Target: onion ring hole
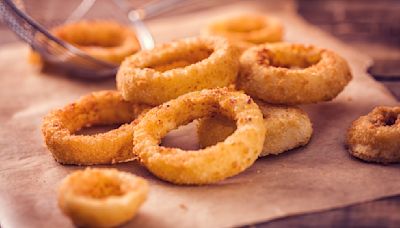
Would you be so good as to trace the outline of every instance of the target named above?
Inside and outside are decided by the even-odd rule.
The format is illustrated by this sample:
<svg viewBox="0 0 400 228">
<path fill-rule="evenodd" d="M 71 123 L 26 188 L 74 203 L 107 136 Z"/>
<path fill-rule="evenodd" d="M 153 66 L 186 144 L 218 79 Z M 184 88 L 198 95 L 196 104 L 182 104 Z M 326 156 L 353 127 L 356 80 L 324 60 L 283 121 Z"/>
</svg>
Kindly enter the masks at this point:
<svg viewBox="0 0 400 228">
<path fill-rule="evenodd" d="M 61 39 L 70 43 L 76 46 L 85 47 L 103 47 L 110 48 L 119 46 L 123 43 L 124 39 L 120 31 L 107 30 L 103 30 L 104 34 L 104 36 L 108 37 L 112 37 L 112 39 L 99 39 L 95 36 L 72 36 L 65 33 L 61 33 L 57 36 Z"/>
<path fill-rule="evenodd" d="M 400 115 L 397 113 L 390 110 L 386 110 L 382 109 L 383 110 L 378 110 L 380 111 L 380 115 L 375 118 L 377 119 L 371 120 L 378 126 L 392 126 L 396 124 L 396 123 L 400 123 Z"/>
<path fill-rule="evenodd" d="M 98 125 L 94 125 L 86 126 L 73 133 L 76 135 L 94 135 L 98 134 L 105 133 L 112 130 L 117 129 L 125 123 L 121 124 L 115 124 L 103 125 L 105 124 Z"/>
<path fill-rule="evenodd" d="M 189 54 L 184 52 L 177 54 L 179 55 L 172 56 L 172 58 L 162 60 L 161 62 L 157 62 L 156 64 L 148 66 L 147 68 L 150 68 L 158 71 L 163 72 L 173 69 L 179 68 L 183 68 L 190 65 L 194 64 L 208 58 L 213 52 L 214 51 L 205 47 L 198 47 L 198 48 L 194 50 L 188 55 Z"/>
<path fill-rule="evenodd" d="M 197 126 L 197 120 L 194 120 L 188 124 L 179 126 L 179 127 L 175 129 L 168 132 L 161 140 L 160 146 L 166 148 L 176 148 L 184 150 L 199 150 L 201 149 L 198 142 L 197 137 L 196 124 Z"/>
<path fill-rule="evenodd" d="M 321 56 L 320 52 L 312 52 L 311 50 L 306 52 L 298 50 L 296 52 L 296 49 L 291 52 L 282 51 L 277 49 L 274 53 L 268 49 L 264 48 L 258 52 L 257 61 L 260 65 L 270 66 L 277 67 L 292 69 L 304 69 L 312 66 L 316 64 L 321 60 Z"/>
<path fill-rule="evenodd" d="M 246 33 L 259 30 L 262 29 L 267 26 L 267 25 L 264 20 L 260 19 L 261 18 L 241 17 L 235 17 L 237 18 L 232 18 L 229 20 L 227 20 L 225 25 L 226 30 L 233 32 L 242 33 Z"/>
</svg>

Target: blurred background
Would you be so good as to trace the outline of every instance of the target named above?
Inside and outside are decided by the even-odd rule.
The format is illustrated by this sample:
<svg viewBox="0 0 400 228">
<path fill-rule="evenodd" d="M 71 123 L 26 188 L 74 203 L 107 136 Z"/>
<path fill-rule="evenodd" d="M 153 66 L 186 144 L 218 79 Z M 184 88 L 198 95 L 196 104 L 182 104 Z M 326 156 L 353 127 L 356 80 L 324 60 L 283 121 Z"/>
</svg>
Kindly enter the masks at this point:
<svg viewBox="0 0 400 228">
<path fill-rule="evenodd" d="M 369 73 L 388 87 L 391 92 L 400 100 L 400 0 L 293 0 L 296 6 L 297 12 L 310 23 L 320 28 L 362 52 L 372 57 L 374 61 L 374 65 L 369 69 Z M 35 19 L 41 21 L 48 20 L 50 17 L 56 25 L 69 16 L 65 13 L 72 11 L 81 1 L 77 0 L 64 1 L 62 10 L 54 10 L 56 1 L 48 0 L 25 0 L 25 5 L 28 9 L 27 10 L 35 14 Z M 232 4 L 233 1 L 224 0 L 214 1 L 209 0 L 197 1 L 190 0 L 182 7 L 163 13 L 159 16 L 166 17 L 178 14 L 186 14 L 195 11 L 226 4 Z M 111 12 L 109 1 L 105 0 L 96 0 L 96 6 L 90 12 L 90 16 L 103 15 Z M 8 43 L 17 41 L 18 39 L 5 25 L 0 22 L 0 45 L 4 45 Z M 134 4 L 142 5 L 150 1 L 143 1 L 133 0 Z"/>
<path fill-rule="evenodd" d="M 370 67 L 369 72 L 374 78 L 382 83 L 400 100 L 400 0 L 283 0 L 276 3 L 289 1 L 295 3 L 297 12 L 308 22 L 331 34 L 352 47 L 369 56 L 374 60 L 374 64 Z M 400 220 L 400 195 L 375 201 L 329 211 L 306 215 L 300 215 L 256 225 L 258 227 L 276 227 L 309 226 L 320 227 L 329 224 L 336 226 L 346 225 L 352 227 L 398 227 Z M 56 0 L 24 0 L 27 10 L 35 14 L 35 19 L 41 22 L 51 19 L 54 24 L 58 24 L 68 17 L 67 13 L 72 11 L 82 1 L 78 0 L 64 1 L 62 9 L 57 8 Z M 217 1 L 207 0 L 188 0 L 184 7 L 160 14 L 163 18 L 181 14 L 188 14 L 192 12 L 226 4 L 234 4 L 232 0 L 221 0 Z M 96 0 L 97 7 L 90 11 L 88 17 L 94 17 L 112 12 L 112 4 L 107 0 Z M 0 47 L 19 40 L 5 25 L 0 22 Z M 149 1 L 132 0 L 139 5 Z"/>
</svg>

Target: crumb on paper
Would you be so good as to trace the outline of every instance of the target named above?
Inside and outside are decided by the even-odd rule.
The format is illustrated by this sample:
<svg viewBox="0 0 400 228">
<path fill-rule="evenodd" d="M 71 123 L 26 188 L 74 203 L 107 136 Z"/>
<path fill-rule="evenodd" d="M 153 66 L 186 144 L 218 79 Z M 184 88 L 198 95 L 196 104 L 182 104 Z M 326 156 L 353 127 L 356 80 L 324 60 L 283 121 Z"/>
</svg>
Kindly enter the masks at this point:
<svg viewBox="0 0 400 228">
<path fill-rule="evenodd" d="M 187 206 L 184 204 L 179 204 L 179 207 L 184 210 L 188 210 Z"/>
</svg>

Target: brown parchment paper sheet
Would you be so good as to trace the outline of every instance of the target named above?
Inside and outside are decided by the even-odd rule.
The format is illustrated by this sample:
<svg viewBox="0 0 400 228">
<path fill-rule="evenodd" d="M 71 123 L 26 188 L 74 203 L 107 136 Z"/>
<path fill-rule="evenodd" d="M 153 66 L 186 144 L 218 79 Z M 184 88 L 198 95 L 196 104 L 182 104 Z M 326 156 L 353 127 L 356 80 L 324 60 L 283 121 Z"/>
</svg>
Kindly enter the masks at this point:
<svg viewBox="0 0 400 228">
<path fill-rule="evenodd" d="M 349 61 L 355 78 L 335 101 L 314 105 L 303 106 L 313 121 L 314 134 L 308 146 L 279 155 L 260 159 L 250 168 L 241 174 L 217 184 L 199 187 L 191 186 L 177 186 L 160 181 L 135 162 L 113 166 L 116 168 L 142 176 L 150 181 L 151 189 L 148 201 L 144 204 L 136 218 L 129 222 L 125 227 L 223 227 L 243 225 L 295 214 L 315 211 L 348 205 L 400 193 L 400 165 L 385 166 L 364 163 L 350 157 L 344 147 L 345 132 L 352 120 L 368 112 L 376 105 L 395 105 L 396 101 L 385 88 L 367 76 L 365 70 L 371 60 L 322 32 L 310 26 L 295 14 L 291 2 L 277 5 L 246 2 L 225 7 L 174 18 L 150 21 L 149 24 L 158 42 L 196 34 L 201 27 L 208 21 L 220 16 L 242 11 L 259 11 L 276 15 L 286 24 L 286 40 L 314 44 L 335 50 Z M 56 187 L 60 180 L 72 171 L 84 167 L 62 166 L 55 162 L 50 154 L 44 146 L 40 131 L 41 119 L 51 109 L 62 106 L 91 91 L 115 88 L 113 80 L 94 83 L 70 79 L 58 76 L 40 73 L 26 62 L 27 46 L 19 44 L 0 48 L 0 105 L 1 109 L 0 120 L 0 222 L 3 227 L 72 227 L 72 223 L 59 211 L 56 201 Z M 169 136 L 167 141 L 171 144 L 183 144 L 187 147 L 194 147 L 196 143 L 196 134 L 190 126 Z"/>
</svg>

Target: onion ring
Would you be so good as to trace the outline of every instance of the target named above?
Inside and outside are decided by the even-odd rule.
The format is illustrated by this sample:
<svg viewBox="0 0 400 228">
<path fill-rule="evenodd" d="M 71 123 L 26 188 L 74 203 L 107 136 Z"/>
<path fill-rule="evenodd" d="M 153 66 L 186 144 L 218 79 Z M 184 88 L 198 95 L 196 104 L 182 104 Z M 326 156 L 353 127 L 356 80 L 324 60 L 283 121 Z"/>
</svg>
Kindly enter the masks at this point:
<svg viewBox="0 0 400 228">
<path fill-rule="evenodd" d="M 347 144 L 350 154 L 358 158 L 366 161 L 382 163 L 389 163 L 400 162 L 400 106 L 394 107 L 389 107 L 381 106 L 375 108 L 368 114 L 359 118 L 353 122 L 348 131 L 347 138 Z"/>
<path fill-rule="evenodd" d="M 68 42 L 95 58 L 112 63 L 119 64 L 127 57 L 137 52 L 140 48 L 136 35 L 132 29 L 126 26 L 123 26 L 115 22 L 98 20 L 100 21 L 81 21 L 74 23 L 62 25 L 51 30 L 51 33 L 58 38 Z"/>
<path fill-rule="evenodd" d="M 140 122 L 134 128 L 133 140 L 134 144 L 133 152 L 139 156 L 142 163 L 148 170 L 161 179 L 178 184 L 203 184 L 212 183 L 240 173 L 251 165 L 257 158 L 261 151 L 265 136 L 265 128 L 263 124 L 262 113 L 250 97 L 240 92 L 231 91 L 225 88 L 221 89 L 204 90 L 188 93 L 152 109 L 144 115 Z M 220 113 L 235 120 L 238 127 L 236 131 L 223 142 L 211 147 L 202 150 L 192 151 L 187 151 L 176 148 L 168 148 L 159 146 L 162 137 L 172 130 L 195 119 L 207 116 L 215 112 Z"/>
<path fill-rule="evenodd" d="M 262 15 L 246 14 L 238 15 L 216 21 L 208 25 L 208 27 L 202 32 L 209 35 L 216 35 L 225 37 L 233 41 L 236 41 L 243 48 L 249 47 L 255 44 L 260 44 L 268 42 L 275 42 L 282 41 L 283 35 L 283 26 L 278 20 L 274 18 Z"/>
<path fill-rule="evenodd" d="M 44 118 L 42 130 L 46 145 L 53 155 L 56 161 L 63 164 L 87 165 L 100 164 L 109 164 L 129 161 L 136 158 L 132 153 L 132 134 L 133 126 L 136 122 L 129 124 L 125 124 L 116 129 L 112 130 L 108 132 L 94 135 L 73 135 L 73 133 L 86 126 L 112 124 L 130 123 L 141 113 L 150 107 L 144 105 L 134 104 L 123 100 L 120 94 L 116 91 L 103 91 L 92 93 L 69 105 L 61 109 L 51 112 Z"/>
<path fill-rule="evenodd" d="M 344 88 L 352 78 L 350 70 L 346 61 L 334 52 L 309 45 L 282 43 L 266 44 L 251 48 L 244 52 L 240 60 L 241 65 L 240 72 L 237 82 L 237 86 L 251 96 L 273 104 L 305 104 L 331 100 L 337 96 Z"/>
<path fill-rule="evenodd" d="M 146 180 L 126 172 L 121 172 L 115 169 L 92 169 L 88 168 L 83 171 L 75 171 L 64 179 L 61 184 L 58 193 L 58 203 L 60 208 L 65 214 L 71 218 L 74 223 L 79 226 L 92 227 L 108 227 L 120 225 L 126 222 L 136 215 L 139 208 L 146 199 L 148 194 L 148 184 Z"/>
<path fill-rule="evenodd" d="M 126 59 L 122 64 L 117 74 L 117 88 L 121 92 L 124 99 L 136 102 L 141 102 L 153 105 L 157 105 L 175 98 L 189 92 L 209 88 L 224 87 L 234 82 L 237 76 L 238 68 L 239 51 L 234 47 L 224 38 L 212 37 L 197 37 L 184 39 L 179 41 L 159 46 L 152 50 L 146 51 L 142 51 Z"/>
<path fill-rule="evenodd" d="M 260 157 L 266 156 L 272 154 L 276 155 L 281 153 L 307 144 L 311 138 L 313 130 L 312 128 L 312 124 L 307 114 L 299 108 L 293 107 L 269 105 L 260 101 L 256 101 L 264 116 L 264 123 L 267 130 L 265 141 Z M 213 145 L 223 140 L 234 132 L 236 128 L 235 123 L 227 118 L 220 115 L 215 116 L 203 118 L 198 121 L 198 129 L 199 143 L 202 149 Z"/>
</svg>

